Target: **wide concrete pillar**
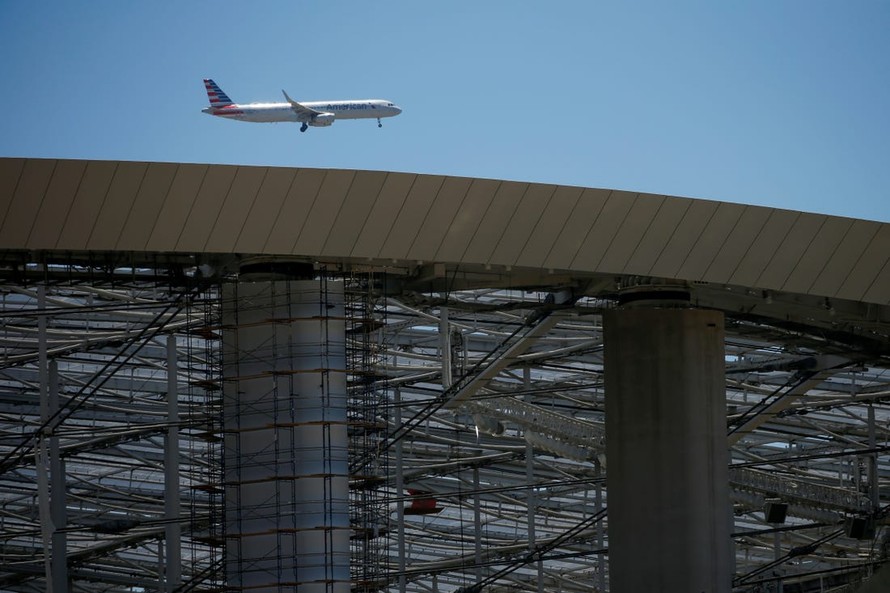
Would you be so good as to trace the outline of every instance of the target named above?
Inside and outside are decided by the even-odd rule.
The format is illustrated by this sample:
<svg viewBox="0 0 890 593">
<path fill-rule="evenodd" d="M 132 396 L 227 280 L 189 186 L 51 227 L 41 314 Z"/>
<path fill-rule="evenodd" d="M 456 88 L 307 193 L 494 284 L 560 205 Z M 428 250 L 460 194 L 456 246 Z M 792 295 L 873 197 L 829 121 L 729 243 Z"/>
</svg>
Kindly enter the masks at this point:
<svg viewBox="0 0 890 593">
<path fill-rule="evenodd" d="M 680 308 L 630 308 L 611 311 L 605 315 L 605 355 L 608 533 L 611 593 L 728 593 L 731 589 L 731 516 L 729 504 L 724 367 L 724 326 L 721 312 Z"/>
<path fill-rule="evenodd" d="M 227 566 L 227 590 L 259 592 L 350 593 L 348 450 L 344 296 L 341 282 L 314 279 L 294 281 L 243 281 L 223 287 L 223 345 Z"/>
</svg>

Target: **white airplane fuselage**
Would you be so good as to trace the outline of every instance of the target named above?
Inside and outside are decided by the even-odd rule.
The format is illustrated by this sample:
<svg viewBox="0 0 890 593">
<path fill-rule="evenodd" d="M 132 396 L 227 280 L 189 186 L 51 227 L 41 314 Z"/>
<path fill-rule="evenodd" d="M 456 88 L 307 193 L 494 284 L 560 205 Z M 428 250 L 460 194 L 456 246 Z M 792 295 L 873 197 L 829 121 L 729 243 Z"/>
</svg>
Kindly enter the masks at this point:
<svg viewBox="0 0 890 593">
<path fill-rule="evenodd" d="M 233 104 L 221 107 L 207 107 L 201 110 L 205 113 L 229 119 L 251 122 L 297 122 L 302 121 L 289 103 L 251 103 L 249 104 Z M 336 119 L 380 118 L 391 117 L 400 114 L 402 110 L 389 101 L 376 99 L 358 100 L 306 102 L 300 103 L 304 106 L 320 112 L 333 114 Z"/>
</svg>

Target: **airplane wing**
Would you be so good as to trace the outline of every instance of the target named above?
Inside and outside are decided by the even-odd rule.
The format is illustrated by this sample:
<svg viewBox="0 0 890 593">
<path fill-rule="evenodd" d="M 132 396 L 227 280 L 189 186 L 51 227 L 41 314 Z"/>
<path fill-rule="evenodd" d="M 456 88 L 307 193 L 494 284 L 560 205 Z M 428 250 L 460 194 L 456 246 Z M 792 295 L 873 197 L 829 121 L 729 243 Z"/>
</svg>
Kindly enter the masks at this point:
<svg viewBox="0 0 890 593">
<path fill-rule="evenodd" d="M 305 106 L 295 101 L 282 89 L 285 98 L 288 102 L 293 110 L 297 115 L 299 121 L 308 121 L 323 112 L 320 112 Z"/>
</svg>

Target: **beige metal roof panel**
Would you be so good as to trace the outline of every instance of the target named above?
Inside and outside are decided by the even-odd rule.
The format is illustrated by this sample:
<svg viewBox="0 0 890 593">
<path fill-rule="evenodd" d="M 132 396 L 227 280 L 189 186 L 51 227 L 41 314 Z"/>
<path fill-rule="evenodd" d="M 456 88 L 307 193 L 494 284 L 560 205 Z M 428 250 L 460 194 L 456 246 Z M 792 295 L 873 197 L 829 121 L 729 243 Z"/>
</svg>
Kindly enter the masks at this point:
<svg viewBox="0 0 890 593">
<path fill-rule="evenodd" d="M 645 275 L 650 275 L 652 269 L 658 259 L 685 216 L 693 200 L 682 198 L 664 198 L 654 219 L 640 240 L 631 257 L 626 264 L 626 273 Z"/>
<path fill-rule="evenodd" d="M 17 182 L 11 202 L 6 210 L 4 219 L 0 225 L 0 234 L 3 238 L 3 242 L 12 245 L 26 245 L 30 232 L 56 165 L 56 161 L 39 161 L 29 160 L 25 165 Z"/>
<path fill-rule="evenodd" d="M 824 221 L 804 253 L 799 258 L 793 270 L 788 276 L 782 290 L 793 292 L 806 293 L 825 267 L 830 258 L 849 230 L 853 221 L 849 219 L 834 218 L 824 217 Z"/>
<path fill-rule="evenodd" d="M 542 267 L 559 236 L 573 212 L 583 192 L 583 188 L 558 186 L 548 202 L 548 206 L 542 214 L 516 261 L 516 265 L 535 267 Z"/>
<path fill-rule="evenodd" d="M 305 222 L 294 246 L 294 253 L 320 254 L 329 235 L 333 224 L 339 212 L 356 175 L 354 171 L 329 171 L 325 176 L 316 198 L 306 215 Z"/>
<path fill-rule="evenodd" d="M 8 209 L 14 198 L 15 189 L 19 182 L 21 174 L 27 160 L 18 158 L 0 158 L 0 216 L 5 220 Z M 0 241 L 2 241 L 2 234 L 0 234 Z"/>
<path fill-rule="evenodd" d="M 483 227 L 484 218 L 500 188 L 501 182 L 492 180 L 478 179 L 472 181 L 466 196 L 448 228 L 435 257 L 439 261 L 462 261 L 469 245 L 479 230 L 484 234 L 494 230 Z"/>
<path fill-rule="evenodd" d="M 432 260 L 439 249 L 446 234 L 469 192 L 473 179 L 463 178 L 447 177 L 444 182 L 429 210 L 410 249 L 413 259 L 422 260 Z M 393 232 L 399 232 L 398 228 Z"/>
<path fill-rule="evenodd" d="M 182 234 L 184 226 L 192 210 L 209 167 L 205 165 L 189 165 L 183 164 L 178 166 L 175 176 L 164 200 L 157 218 L 153 223 L 145 249 L 151 251 L 174 251 Z"/>
<path fill-rule="evenodd" d="M 711 262 L 704 276 L 708 281 L 719 283 L 728 283 L 734 272 L 756 239 L 758 232 L 771 215 L 772 210 L 768 208 L 745 206 L 733 228 Z"/>
<path fill-rule="evenodd" d="M 284 202 L 297 174 L 297 170 L 282 168 L 268 168 L 254 201 L 251 205 L 235 243 L 234 251 L 240 253 L 258 253 L 262 252 L 267 241 Z"/>
<path fill-rule="evenodd" d="M 588 233 L 602 211 L 611 192 L 607 190 L 595 189 L 584 189 L 577 201 L 570 215 L 556 237 L 550 250 L 544 262 L 544 267 L 568 269 L 581 248 Z"/>
<path fill-rule="evenodd" d="M 88 164 L 84 161 L 69 161 L 65 160 L 57 163 L 29 234 L 27 246 L 32 249 L 54 249 L 57 243 L 78 187 Z"/>
<path fill-rule="evenodd" d="M 771 210 L 767 220 L 757 233 L 755 239 L 734 271 L 728 283 L 740 286 L 755 286 L 757 281 L 787 234 L 793 226 L 800 213 L 783 210 Z"/>
<path fill-rule="evenodd" d="M 143 178 L 148 167 L 147 163 L 123 162 L 118 165 L 94 226 L 87 243 L 87 248 L 93 250 L 112 250 L 116 248 L 117 243 L 134 202 Z"/>
<path fill-rule="evenodd" d="M 678 272 L 679 277 L 697 280 L 708 280 L 706 274 L 716 255 L 727 242 L 727 238 L 737 224 L 746 207 L 736 204 L 720 203 L 708 221 L 708 223 L 700 233 L 692 249 L 688 254 Z"/>
<path fill-rule="evenodd" d="M 382 257 L 381 250 L 394 222 L 398 216 L 409 194 L 417 176 L 408 174 L 391 173 L 387 175 L 383 186 L 369 213 L 365 224 L 359 233 L 351 255 L 358 257 Z"/>
<path fill-rule="evenodd" d="M 426 218 L 438 194 L 445 184 L 446 179 L 441 176 L 432 176 L 418 175 L 394 222 L 387 230 L 387 234 L 380 255 L 386 258 L 400 259 L 408 257 L 408 253 L 417 236 L 423 222 Z"/>
<path fill-rule="evenodd" d="M 714 202 L 698 201 L 692 201 L 671 236 L 652 268 L 651 273 L 657 276 L 669 278 L 676 278 L 679 270 L 683 265 L 698 239 L 699 236 L 717 210 L 718 204 Z"/>
<path fill-rule="evenodd" d="M 326 255 L 349 256 L 353 251 L 354 246 L 381 191 L 386 180 L 387 174 L 383 172 L 358 171 L 357 172 L 347 195 L 332 226 L 331 231 L 320 253 Z"/>
<path fill-rule="evenodd" d="M 890 305 L 890 260 L 888 260 L 881 269 L 876 276 L 870 287 L 860 299 L 866 302 L 886 304 Z"/>
<path fill-rule="evenodd" d="M 882 225 L 869 243 L 862 255 L 853 267 L 836 295 L 839 298 L 855 300 L 863 299 L 868 292 L 879 295 L 887 293 L 887 287 L 880 282 L 886 277 L 885 268 L 888 262 L 888 254 L 890 254 L 890 225 Z"/>
<path fill-rule="evenodd" d="M 81 250 L 86 249 L 88 241 L 101 210 L 107 193 L 118 165 L 116 162 L 90 161 L 87 166 L 58 239 L 57 248 L 69 250 Z"/>
<path fill-rule="evenodd" d="M 241 167 L 237 171 L 223 203 L 220 208 L 204 249 L 209 252 L 233 252 L 237 240 L 259 192 L 268 170 L 267 168 Z"/>
<path fill-rule="evenodd" d="M 145 250 L 151 231 L 156 223 L 163 205 L 178 169 L 178 165 L 167 163 L 150 163 L 146 171 L 135 199 L 117 243 L 116 249 L 121 250 L 140 251 Z"/>
<path fill-rule="evenodd" d="M 623 270 L 625 266 L 658 210 L 662 199 L 656 196 L 642 196 L 636 193 L 613 191 L 610 195 L 599 218 L 589 233 L 581 249 L 572 264 L 572 268 L 583 269 L 590 265 L 605 271 Z"/>
<path fill-rule="evenodd" d="M 489 263 L 505 265 L 513 265 L 530 238 L 538 222 L 549 203 L 558 186 L 537 184 L 528 184 L 526 189 L 515 210 L 510 214 L 504 231 L 500 237 L 494 250 L 489 259 Z"/>
<path fill-rule="evenodd" d="M 803 213 L 797 217 L 793 226 L 782 236 L 782 240 L 776 252 L 770 257 L 767 265 L 753 285 L 762 287 L 782 289 L 785 285 L 790 274 L 815 237 L 825 221 L 825 216 Z"/>
<path fill-rule="evenodd" d="M 849 229 L 845 234 L 838 247 L 834 250 L 823 269 L 808 290 L 814 294 L 836 296 L 853 268 L 859 260 L 871 241 L 882 225 L 880 223 L 860 220 L 853 220 Z"/>
<path fill-rule="evenodd" d="M 313 169 L 299 169 L 288 191 L 287 195 L 276 217 L 263 249 L 264 253 L 288 254 L 293 253 L 294 244 L 306 222 L 308 212 L 317 197 L 326 175 L 326 171 Z"/>
<path fill-rule="evenodd" d="M 583 234 L 579 235 L 580 244 L 567 267 L 571 269 L 584 269 L 590 266 L 596 267 L 616 237 L 618 230 L 624 222 L 636 199 L 637 194 L 617 191 L 598 190 L 597 197 L 603 196 L 600 209 L 596 217 Z M 582 195 L 582 201 L 588 196 L 589 190 Z"/>
<path fill-rule="evenodd" d="M 491 256 L 507 229 L 512 218 L 528 189 L 530 184 L 504 181 L 500 183 L 497 191 L 467 247 L 462 257 L 474 261 L 490 263 Z"/>
<path fill-rule="evenodd" d="M 239 167 L 229 166 L 213 166 L 208 169 L 184 225 L 176 246 L 177 251 L 203 252 L 219 213 L 225 201 Z"/>
</svg>

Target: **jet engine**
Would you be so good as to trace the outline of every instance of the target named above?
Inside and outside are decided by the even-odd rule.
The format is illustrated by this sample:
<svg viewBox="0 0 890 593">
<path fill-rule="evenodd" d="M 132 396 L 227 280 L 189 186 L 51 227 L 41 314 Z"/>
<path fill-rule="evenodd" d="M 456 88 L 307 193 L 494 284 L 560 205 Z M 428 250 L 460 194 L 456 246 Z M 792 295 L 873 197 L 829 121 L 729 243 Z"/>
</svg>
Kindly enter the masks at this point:
<svg viewBox="0 0 890 593">
<path fill-rule="evenodd" d="M 309 123 L 310 126 L 319 127 L 324 127 L 332 125 L 335 119 L 335 114 L 331 113 L 320 113 L 312 118 L 312 119 Z"/>
</svg>

